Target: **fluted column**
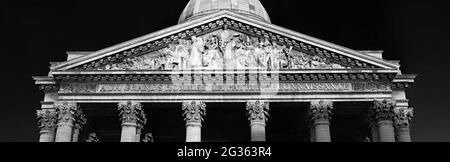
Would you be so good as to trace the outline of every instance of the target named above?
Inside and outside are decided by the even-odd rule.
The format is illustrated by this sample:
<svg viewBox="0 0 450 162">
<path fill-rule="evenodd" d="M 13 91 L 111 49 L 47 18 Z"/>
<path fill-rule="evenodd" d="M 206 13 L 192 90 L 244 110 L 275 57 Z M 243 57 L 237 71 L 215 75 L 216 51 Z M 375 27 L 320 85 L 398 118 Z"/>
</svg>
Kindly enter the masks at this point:
<svg viewBox="0 0 450 162">
<path fill-rule="evenodd" d="M 380 142 L 395 142 L 395 135 L 393 123 L 394 117 L 395 112 L 394 111 L 395 103 L 390 100 L 385 100 L 381 101 L 374 101 L 373 106 L 370 111 L 370 120 L 371 120 L 377 123 Z"/>
<path fill-rule="evenodd" d="M 72 138 L 72 131 L 75 118 L 75 114 L 76 115 L 79 108 L 78 107 L 76 103 L 62 102 L 58 102 L 56 103 L 55 104 L 56 110 L 58 116 L 58 120 L 55 143 L 56 142 L 71 142 Z"/>
<path fill-rule="evenodd" d="M 200 101 L 192 101 L 190 102 L 183 102 L 182 105 L 183 116 L 186 123 L 186 142 L 201 142 L 201 131 L 202 123 L 204 119 L 203 118 L 206 114 L 206 105 L 204 102 Z"/>
<path fill-rule="evenodd" d="M 310 121 L 312 122 L 314 131 L 315 138 L 315 142 L 331 142 L 330 127 L 330 121 L 332 113 L 333 105 L 334 104 L 330 101 L 326 101 L 320 100 L 322 101 L 315 101 L 311 102 L 309 114 L 310 116 Z"/>
<path fill-rule="evenodd" d="M 413 108 L 410 108 L 406 109 L 402 108 L 398 110 L 397 111 L 395 115 L 395 124 L 397 135 L 397 142 L 411 142 L 410 131 L 411 124 L 412 122 L 413 112 L 414 112 Z"/>
<path fill-rule="evenodd" d="M 146 116 L 141 104 L 136 102 L 123 102 L 118 104 L 118 109 L 120 112 L 119 116 L 122 123 L 121 142 L 136 142 L 136 137 L 138 124 L 140 124 L 146 121 Z"/>
<path fill-rule="evenodd" d="M 55 138 L 55 129 L 57 125 L 57 113 L 53 110 L 37 110 L 38 126 L 39 124 L 40 131 L 40 135 L 39 142 L 54 142 Z"/>
<path fill-rule="evenodd" d="M 251 141 L 254 142 L 262 142 L 266 141 L 266 135 L 265 131 L 266 123 L 268 120 L 270 107 L 269 102 L 265 101 L 249 101 L 246 103 L 246 107 L 249 123 L 250 121 L 251 137 Z"/>
</svg>

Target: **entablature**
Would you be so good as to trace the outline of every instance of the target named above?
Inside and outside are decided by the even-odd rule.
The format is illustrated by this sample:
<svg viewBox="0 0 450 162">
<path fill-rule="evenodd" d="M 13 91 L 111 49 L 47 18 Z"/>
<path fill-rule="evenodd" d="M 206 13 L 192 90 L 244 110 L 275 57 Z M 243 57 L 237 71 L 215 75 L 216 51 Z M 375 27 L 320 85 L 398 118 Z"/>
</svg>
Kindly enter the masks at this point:
<svg viewBox="0 0 450 162">
<path fill-rule="evenodd" d="M 181 79 L 188 80 L 195 80 L 195 78 L 210 79 L 215 79 L 219 80 L 223 78 L 232 77 L 243 77 L 247 80 L 251 80 L 251 78 L 264 78 L 277 76 L 275 77 L 281 82 L 312 81 L 328 81 L 351 80 L 382 80 L 386 82 L 390 82 L 396 76 L 397 70 L 369 70 L 365 69 L 361 70 L 355 70 L 340 69 L 336 70 L 281 70 L 277 71 L 257 70 L 237 70 L 221 71 L 199 70 L 167 71 L 82 71 L 84 72 L 76 71 L 54 71 L 51 73 L 57 81 L 82 82 L 166 82 L 177 81 Z"/>
</svg>

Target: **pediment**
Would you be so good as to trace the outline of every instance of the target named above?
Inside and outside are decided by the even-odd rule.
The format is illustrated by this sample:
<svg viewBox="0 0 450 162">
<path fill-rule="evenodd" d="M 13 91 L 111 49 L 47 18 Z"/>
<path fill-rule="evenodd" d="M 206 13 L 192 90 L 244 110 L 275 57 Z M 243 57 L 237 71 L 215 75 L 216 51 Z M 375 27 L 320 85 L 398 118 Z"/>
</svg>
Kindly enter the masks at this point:
<svg viewBox="0 0 450 162">
<path fill-rule="evenodd" d="M 107 64 L 99 67 L 93 70 L 182 70 L 191 69 L 214 70 L 230 70 L 253 69 L 276 70 L 324 69 L 347 69 L 351 68 L 333 62 L 325 58 L 306 54 L 285 45 L 277 44 L 266 39 L 261 39 L 228 29 L 218 29 L 218 30 L 198 37 L 194 36 L 188 39 L 180 39 L 176 42 L 170 43 L 167 47 L 139 56 L 127 58 L 121 62 Z"/>
<path fill-rule="evenodd" d="M 276 69 L 298 70 L 307 69 L 388 69 L 395 70 L 399 68 L 396 64 L 343 47 L 270 24 L 253 20 L 241 15 L 226 11 L 222 11 L 212 15 L 178 25 L 98 51 L 88 55 L 67 61 L 50 68 L 55 71 L 82 70 L 92 71 L 111 70 L 163 70 L 186 69 Z"/>
</svg>

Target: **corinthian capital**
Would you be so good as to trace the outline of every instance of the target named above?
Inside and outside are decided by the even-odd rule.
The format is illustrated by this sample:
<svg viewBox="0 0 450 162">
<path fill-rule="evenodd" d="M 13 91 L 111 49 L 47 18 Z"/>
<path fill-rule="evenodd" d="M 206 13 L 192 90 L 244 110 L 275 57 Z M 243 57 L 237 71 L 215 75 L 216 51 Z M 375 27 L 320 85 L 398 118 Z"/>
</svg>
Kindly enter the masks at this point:
<svg viewBox="0 0 450 162">
<path fill-rule="evenodd" d="M 270 106 L 269 102 L 263 101 L 248 101 L 246 104 L 246 108 L 248 116 L 250 117 L 247 119 L 251 122 L 261 122 L 265 123 L 268 121 Z"/>
<path fill-rule="evenodd" d="M 69 123 L 74 121 L 75 119 L 75 115 L 79 109 L 76 103 L 69 102 L 65 102 L 58 102 L 54 105 L 56 109 L 58 122 L 61 123 Z"/>
<path fill-rule="evenodd" d="M 183 102 L 182 104 L 182 108 L 184 120 L 188 123 L 200 123 L 204 120 L 203 118 L 206 114 L 206 103 L 201 101 L 193 101 L 189 102 Z"/>
<path fill-rule="evenodd" d="M 141 103 L 135 102 L 123 102 L 118 104 L 118 110 L 120 111 L 119 115 L 122 122 L 123 123 L 134 123 L 141 124 L 145 122 L 146 122 L 146 116 Z"/>
<path fill-rule="evenodd" d="M 400 108 L 402 109 L 398 109 L 395 114 L 395 118 L 394 116 L 396 126 L 400 128 L 403 127 L 410 127 L 411 125 L 414 112 L 414 109 L 412 108 L 407 109 L 405 108 Z"/>
<path fill-rule="evenodd" d="M 87 120 L 85 116 L 85 115 L 81 109 L 77 109 L 75 112 L 74 117 L 74 125 L 76 129 L 82 129 L 82 127 L 86 124 Z"/>
<path fill-rule="evenodd" d="M 51 130 L 55 128 L 57 123 L 57 112 L 49 110 L 37 110 L 36 115 L 37 115 L 39 128 L 42 130 Z"/>
<path fill-rule="evenodd" d="M 309 116 L 310 114 L 310 119 L 311 121 L 322 120 L 330 120 L 331 118 L 333 107 L 333 102 L 320 100 L 321 101 L 312 101 L 310 105 Z"/>
<path fill-rule="evenodd" d="M 376 122 L 386 120 L 394 120 L 395 111 L 394 113 L 395 104 L 396 103 L 391 100 L 382 100 L 384 101 L 375 100 L 373 103 L 373 107 L 371 108 L 369 112 L 370 120 L 372 120 L 372 122 Z"/>
</svg>

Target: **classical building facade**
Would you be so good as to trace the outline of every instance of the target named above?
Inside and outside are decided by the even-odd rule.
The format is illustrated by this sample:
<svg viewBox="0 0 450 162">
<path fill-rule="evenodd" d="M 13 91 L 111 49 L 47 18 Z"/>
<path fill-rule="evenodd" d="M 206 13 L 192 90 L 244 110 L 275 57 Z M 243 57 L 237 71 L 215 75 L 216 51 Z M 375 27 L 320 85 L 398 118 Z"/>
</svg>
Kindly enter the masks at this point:
<svg viewBox="0 0 450 162">
<path fill-rule="evenodd" d="M 258 0 L 191 0 L 182 13 L 177 25 L 107 48 L 90 52 L 69 52 L 65 62 L 52 62 L 48 76 L 34 76 L 35 83 L 45 95 L 41 109 L 37 111 L 40 131 L 40 142 L 100 142 L 104 141 L 131 142 L 185 141 L 190 142 L 213 141 L 286 141 L 320 142 L 343 141 L 372 142 L 411 142 L 410 129 L 413 109 L 409 106 L 406 91 L 414 82 L 416 75 L 402 74 L 398 61 L 383 60 L 381 51 L 357 51 L 315 38 L 272 24 L 268 14 Z"/>
</svg>

